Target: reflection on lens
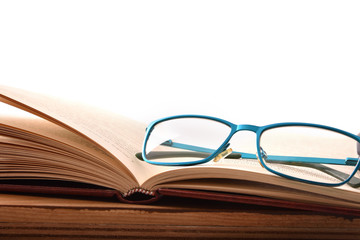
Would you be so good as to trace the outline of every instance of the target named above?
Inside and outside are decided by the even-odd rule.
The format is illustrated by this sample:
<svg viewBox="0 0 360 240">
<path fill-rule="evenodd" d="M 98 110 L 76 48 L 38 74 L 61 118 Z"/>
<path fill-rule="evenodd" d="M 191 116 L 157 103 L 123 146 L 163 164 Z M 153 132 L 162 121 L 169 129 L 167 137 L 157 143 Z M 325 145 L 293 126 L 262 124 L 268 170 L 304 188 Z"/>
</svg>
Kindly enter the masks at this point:
<svg viewBox="0 0 360 240">
<path fill-rule="evenodd" d="M 150 134 L 145 149 L 145 156 L 149 161 L 169 163 L 179 162 L 193 162 L 207 158 L 219 148 L 230 134 L 231 128 L 227 125 L 218 121 L 200 118 L 179 118 L 161 122 L 155 125 Z"/>
<path fill-rule="evenodd" d="M 293 177 L 314 182 L 330 184 L 338 184 L 347 180 L 354 171 L 359 157 L 357 153 L 357 140 L 337 132 L 315 127 L 291 126 L 283 127 L 273 128 L 265 131 L 261 136 L 260 141 L 262 159 L 269 168 L 277 172 Z M 350 184 L 360 184 L 360 180 L 356 176 L 351 179 Z"/>
</svg>

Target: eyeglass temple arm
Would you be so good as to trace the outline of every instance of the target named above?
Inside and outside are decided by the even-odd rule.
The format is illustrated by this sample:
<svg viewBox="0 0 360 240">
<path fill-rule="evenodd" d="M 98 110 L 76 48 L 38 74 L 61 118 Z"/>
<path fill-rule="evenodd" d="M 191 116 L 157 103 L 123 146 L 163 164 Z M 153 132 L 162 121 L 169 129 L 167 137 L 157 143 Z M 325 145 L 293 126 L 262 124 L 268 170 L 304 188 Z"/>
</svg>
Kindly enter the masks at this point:
<svg viewBox="0 0 360 240">
<path fill-rule="evenodd" d="M 266 161 L 277 162 L 288 165 L 298 165 L 304 167 L 308 167 L 316 169 L 329 175 L 340 180 L 344 181 L 348 179 L 350 175 L 329 167 L 320 164 L 334 164 L 349 165 L 356 166 L 358 159 L 354 158 L 347 158 L 346 160 L 340 159 L 321 158 L 305 157 L 301 157 L 279 156 L 267 156 Z M 352 187 L 356 188 L 360 187 L 360 178 L 353 177 L 349 180 L 348 184 Z M 253 154 L 243 153 L 243 158 L 256 159 L 256 155 Z"/>
<path fill-rule="evenodd" d="M 182 149 L 191 151 L 207 153 L 211 153 L 211 155 L 214 151 L 214 149 L 207 148 L 201 147 L 185 144 L 173 142 L 172 140 L 168 140 L 162 143 L 161 144 L 161 145 L 166 146 Z M 226 157 L 230 158 L 241 158 L 242 156 L 240 152 L 233 152 Z"/>
<path fill-rule="evenodd" d="M 312 157 L 284 156 L 271 155 L 267 155 L 266 160 L 276 162 L 276 161 L 281 162 L 291 162 L 308 163 L 329 164 L 344 165 L 348 165 L 355 166 L 359 160 L 356 158 L 351 158 L 349 157 L 345 159 L 323 158 Z M 161 145 L 193 151 L 209 153 L 213 153 L 214 149 L 205 148 L 191 145 L 173 142 L 171 139 L 162 143 Z M 257 159 L 257 155 L 255 154 L 240 152 L 233 152 L 226 157 L 228 158 L 233 158 L 237 159 L 241 158 L 252 159 Z M 358 146 L 358 151 L 360 151 L 360 146 Z"/>
<path fill-rule="evenodd" d="M 340 180 L 344 181 L 349 178 L 350 175 L 344 173 L 337 170 L 320 164 L 329 164 L 346 165 L 350 165 L 355 166 L 359 160 L 355 158 L 338 159 L 328 158 L 302 157 L 282 156 L 266 155 L 266 160 L 273 162 L 280 162 L 284 164 L 305 166 L 313 168 L 328 174 Z M 206 153 L 212 153 L 215 151 L 212 149 L 206 148 L 185 144 L 173 142 L 172 140 L 168 140 L 161 144 L 162 145 L 188 150 Z M 240 158 L 253 159 L 257 159 L 256 154 L 247 153 L 241 152 L 233 152 L 225 157 L 227 158 L 240 159 Z M 360 179 L 354 177 L 347 183 L 351 186 L 355 188 L 360 187 Z M 357 149 L 360 157 L 360 144 L 358 144 Z"/>
</svg>

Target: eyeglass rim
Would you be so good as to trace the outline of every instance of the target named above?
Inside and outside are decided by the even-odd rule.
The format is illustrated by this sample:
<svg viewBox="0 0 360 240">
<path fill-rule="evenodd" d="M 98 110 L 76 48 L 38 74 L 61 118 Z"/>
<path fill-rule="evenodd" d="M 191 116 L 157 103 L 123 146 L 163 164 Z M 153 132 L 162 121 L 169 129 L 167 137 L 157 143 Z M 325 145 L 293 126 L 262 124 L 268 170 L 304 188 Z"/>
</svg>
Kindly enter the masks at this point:
<svg viewBox="0 0 360 240">
<path fill-rule="evenodd" d="M 355 140 L 360 144 L 360 136 L 351 133 L 343 130 L 325 125 L 301 122 L 287 122 L 277 123 L 261 126 L 242 124 L 236 124 L 220 118 L 204 115 L 188 114 L 183 115 L 177 115 L 161 118 L 150 123 L 146 129 L 146 131 L 142 149 L 142 157 L 144 161 L 152 164 L 166 166 L 184 166 L 197 165 L 211 161 L 213 158 L 226 149 L 230 140 L 235 133 L 246 130 L 254 132 L 256 135 L 256 145 L 259 161 L 266 170 L 282 177 L 301 182 L 325 186 L 333 186 L 333 187 L 342 185 L 348 182 L 360 168 L 360 160 L 356 165 L 351 175 L 344 181 L 337 183 L 327 183 L 312 181 L 291 176 L 274 170 L 267 165 L 260 153 L 260 145 L 261 135 L 266 131 L 275 128 L 293 126 L 312 127 L 331 131 L 342 134 Z M 219 148 L 214 151 L 211 155 L 206 158 L 194 161 L 184 162 L 160 162 L 148 160 L 145 153 L 146 145 L 152 131 L 157 124 L 170 120 L 178 119 L 181 118 L 195 118 L 211 120 L 227 125 L 231 129 L 228 136 L 220 146 Z"/>
<path fill-rule="evenodd" d="M 142 151 L 142 157 L 144 161 L 152 164 L 166 166 L 185 166 L 196 165 L 208 162 L 212 160 L 215 156 L 221 152 L 221 150 L 225 148 L 226 144 L 231 138 L 233 134 L 232 133 L 233 129 L 236 125 L 228 121 L 218 118 L 209 116 L 201 115 L 174 115 L 176 116 L 171 116 L 159 119 L 152 122 L 149 125 L 146 129 L 145 139 L 144 139 Z M 146 145 L 152 131 L 156 125 L 165 121 L 177 119 L 179 119 L 180 118 L 195 118 L 211 120 L 227 125 L 231 129 L 228 136 L 220 146 L 219 148 L 214 151 L 211 155 L 206 158 L 194 161 L 184 162 L 160 162 L 149 160 L 146 157 Z"/>
</svg>

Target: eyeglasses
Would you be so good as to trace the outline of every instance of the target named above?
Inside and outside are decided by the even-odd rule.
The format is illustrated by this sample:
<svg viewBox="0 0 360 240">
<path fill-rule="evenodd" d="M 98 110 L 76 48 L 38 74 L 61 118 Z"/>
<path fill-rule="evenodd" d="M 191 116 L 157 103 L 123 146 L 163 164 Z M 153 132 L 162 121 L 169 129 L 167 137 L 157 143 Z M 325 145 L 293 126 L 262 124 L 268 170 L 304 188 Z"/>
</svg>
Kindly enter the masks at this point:
<svg viewBox="0 0 360 240">
<path fill-rule="evenodd" d="M 322 125 L 303 123 L 280 123 L 263 126 L 245 125 L 237 125 L 219 118 L 197 115 L 180 115 L 160 119 L 151 123 L 147 128 L 142 153 L 143 160 L 151 164 L 171 166 L 180 166 L 200 164 L 213 160 L 217 162 L 221 159 L 258 160 L 263 167 L 269 171 L 280 176 L 299 181 L 326 186 L 337 186 L 347 183 L 354 187 L 360 187 L 360 176 L 358 172 L 360 159 L 360 137 L 342 130 Z M 256 149 L 257 153 L 233 151 L 229 146 L 233 135 L 240 131 L 250 131 L 256 133 Z"/>
</svg>

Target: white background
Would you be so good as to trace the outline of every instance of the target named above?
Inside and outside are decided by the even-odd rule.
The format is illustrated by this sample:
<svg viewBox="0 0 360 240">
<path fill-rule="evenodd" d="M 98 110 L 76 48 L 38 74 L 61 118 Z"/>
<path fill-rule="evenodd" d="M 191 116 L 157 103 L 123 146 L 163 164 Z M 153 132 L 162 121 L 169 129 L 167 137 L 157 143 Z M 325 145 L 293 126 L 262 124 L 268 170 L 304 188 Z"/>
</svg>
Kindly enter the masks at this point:
<svg viewBox="0 0 360 240">
<path fill-rule="evenodd" d="M 288 121 L 299 121 L 326 124 L 356 133 L 360 132 L 359 108 L 360 50 L 360 1 L 354 1 L 185 1 L 65 1 L 0 1 L 0 83 L 81 101 L 115 111 L 123 115 L 145 122 L 170 115 L 191 113 L 215 116 L 239 123 L 260 125 Z"/>
</svg>

